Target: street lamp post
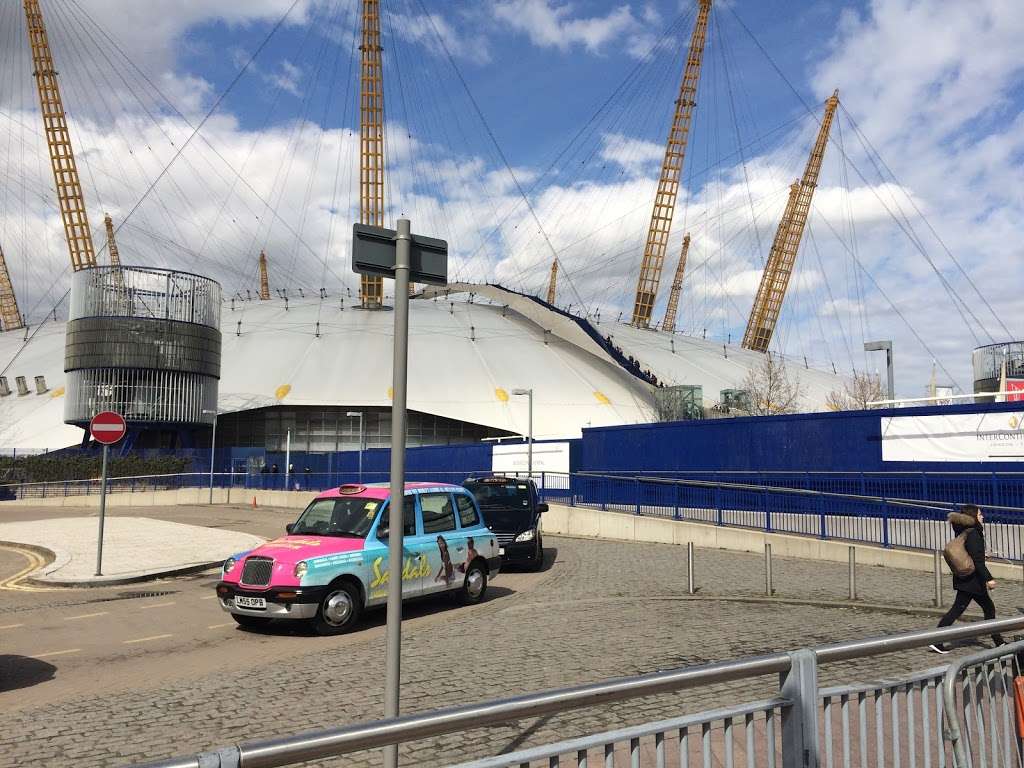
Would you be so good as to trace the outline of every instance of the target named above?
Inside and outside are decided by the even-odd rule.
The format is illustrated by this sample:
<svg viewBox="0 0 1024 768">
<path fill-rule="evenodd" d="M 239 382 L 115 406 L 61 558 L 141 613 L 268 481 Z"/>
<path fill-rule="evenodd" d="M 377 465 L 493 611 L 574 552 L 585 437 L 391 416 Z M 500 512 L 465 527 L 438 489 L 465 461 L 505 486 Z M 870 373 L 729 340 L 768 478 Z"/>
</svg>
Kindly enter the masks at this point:
<svg viewBox="0 0 1024 768">
<path fill-rule="evenodd" d="M 533 388 L 527 389 L 513 389 L 512 394 L 516 396 L 528 396 L 528 477 L 532 479 L 533 459 Z"/>
<path fill-rule="evenodd" d="M 213 504 L 214 471 L 215 455 L 215 446 L 218 415 L 218 409 L 205 409 L 201 412 L 205 415 L 213 414 L 214 418 L 212 428 L 211 446 L 210 453 L 209 499 L 209 505 Z"/>
<path fill-rule="evenodd" d="M 363 472 L 363 412 L 350 412 L 352 411 L 346 413 L 347 417 L 353 418 L 358 417 L 359 421 L 358 461 L 358 479 L 361 484 Z"/>
<path fill-rule="evenodd" d="M 865 342 L 863 347 L 866 352 L 875 351 L 886 351 L 887 382 L 887 396 L 890 401 L 895 399 L 892 340 L 885 340 L 883 341 Z"/>
</svg>

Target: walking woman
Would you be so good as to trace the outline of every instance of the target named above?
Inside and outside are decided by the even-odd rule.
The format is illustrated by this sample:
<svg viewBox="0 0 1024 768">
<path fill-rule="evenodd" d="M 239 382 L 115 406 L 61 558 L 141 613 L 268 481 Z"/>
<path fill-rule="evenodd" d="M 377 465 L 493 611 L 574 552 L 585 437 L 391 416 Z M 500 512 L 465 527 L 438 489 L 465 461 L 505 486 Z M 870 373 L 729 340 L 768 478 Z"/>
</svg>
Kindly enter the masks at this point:
<svg viewBox="0 0 1024 768">
<path fill-rule="evenodd" d="M 953 584 L 956 594 L 952 607 L 938 624 L 939 628 L 950 626 L 961 616 L 972 600 L 980 607 L 986 620 L 995 618 L 996 610 L 989 593 L 997 585 L 985 563 L 986 544 L 983 525 L 984 517 L 982 510 L 975 504 L 967 504 L 962 506 L 959 512 L 951 512 L 948 516 L 948 521 L 951 525 L 956 536 L 967 530 L 963 545 L 974 564 L 974 571 L 968 576 L 953 575 Z M 943 644 L 932 644 L 929 649 L 940 654 L 950 653 L 948 647 Z M 995 645 L 1005 644 L 1005 640 L 998 633 L 992 636 Z"/>
</svg>

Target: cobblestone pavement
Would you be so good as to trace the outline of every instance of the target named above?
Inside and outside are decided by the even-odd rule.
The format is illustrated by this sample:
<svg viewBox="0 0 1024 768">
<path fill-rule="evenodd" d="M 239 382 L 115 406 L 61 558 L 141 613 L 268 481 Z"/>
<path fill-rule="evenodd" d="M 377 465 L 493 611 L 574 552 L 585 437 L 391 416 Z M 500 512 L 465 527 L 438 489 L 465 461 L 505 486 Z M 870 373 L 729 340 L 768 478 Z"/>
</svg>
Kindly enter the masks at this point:
<svg viewBox="0 0 1024 768">
<path fill-rule="evenodd" d="M 554 561 L 534 588 L 495 598 L 473 609 L 448 611 L 406 629 L 403 652 L 403 712 L 412 712 L 674 667 L 933 626 L 937 619 L 930 611 L 932 576 L 885 568 L 861 568 L 858 577 L 860 594 L 870 602 L 920 607 L 918 612 L 711 599 L 715 594 L 745 598 L 764 592 L 763 558 L 759 555 L 697 550 L 697 578 L 703 600 L 686 600 L 684 550 L 679 547 L 550 537 L 546 542 Z M 197 676 L 182 668 L 179 679 L 100 696 L 87 693 L 58 703 L 8 711 L 0 741 L 0 766 L 112 766 L 189 752 L 224 744 L 373 719 L 381 714 L 384 650 L 380 632 L 368 631 L 319 644 L 312 653 L 292 645 L 288 656 L 254 668 L 204 672 Z M 777 682 L 761 679 L 626 702 L 403 745 L 403 765 L 433 766 L 771 695 Z M 776 558 L 774 571 L 778 597 L 836 601 L 846 599 L 846 566 Z M 822 685 L 896 675 L 936 665 L 937 658 L 922 650 L 821 668 Z M 996 596 L 1001 616 L 1017 613 L 1024 600 L 1021 584 L 1003 584 Z M 380 765 L 378 753 L 363 753 L 318 764 L 334 766 Z M 223 643 L 226 656 L 237 638 Z"/>
</svg>

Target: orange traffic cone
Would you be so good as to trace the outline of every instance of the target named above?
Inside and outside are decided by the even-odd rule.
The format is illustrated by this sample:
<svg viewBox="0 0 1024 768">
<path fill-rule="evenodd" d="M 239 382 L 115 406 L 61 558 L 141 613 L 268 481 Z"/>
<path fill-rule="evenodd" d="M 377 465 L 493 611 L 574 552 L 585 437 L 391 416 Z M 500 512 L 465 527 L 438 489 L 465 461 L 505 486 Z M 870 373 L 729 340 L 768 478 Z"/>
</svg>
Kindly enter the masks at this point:
<svg viewBox="0 0 1024 768">
<path fill-rule="evenodd" d="M 256 496 L 254 494 L 252 501 L 252 506 L 253 508 L 257 508 L 258 505 L 257 504 Z"/>
</svg>

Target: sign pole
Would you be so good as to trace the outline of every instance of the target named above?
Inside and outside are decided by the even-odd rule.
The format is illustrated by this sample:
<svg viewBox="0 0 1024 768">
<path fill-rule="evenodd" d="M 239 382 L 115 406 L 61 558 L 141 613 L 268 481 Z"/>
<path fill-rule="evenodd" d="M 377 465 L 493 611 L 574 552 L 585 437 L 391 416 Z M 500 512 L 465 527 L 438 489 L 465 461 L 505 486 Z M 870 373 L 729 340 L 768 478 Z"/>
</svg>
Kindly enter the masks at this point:
<svg viewBox="0 0 1024 768">
<path fill-rule="evenodd" d="M 404 456 L 406 437 L 406 405 L 409 301 L 411 232 L 409 220 L 402 218 L 397 221 L 394 296 L 394 333 L 392 423 L 390 466 L 389 565 L 386 636 L 385 717 L 394 718 L 399 716 L 402 597 L 402 576 L 404 561 Z M 384 747 L 384 768 L 398 768 L 398 744 Z"/>
<path fill-rule="evenodd" d="M 100 491 L 99 519 L 98 534 L 97 559 L 95 576 L 102 576 L 102 562 L 106 498 L 107 484 L 107 474 L 109 445 L 104 443 L 102 454 L 101 482 Z"/>
</svg>

